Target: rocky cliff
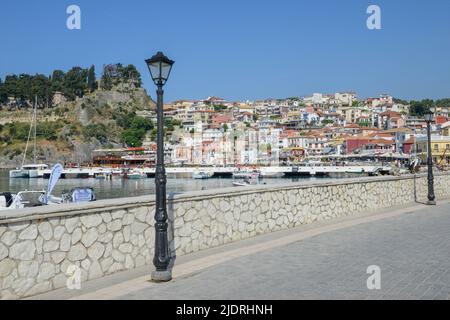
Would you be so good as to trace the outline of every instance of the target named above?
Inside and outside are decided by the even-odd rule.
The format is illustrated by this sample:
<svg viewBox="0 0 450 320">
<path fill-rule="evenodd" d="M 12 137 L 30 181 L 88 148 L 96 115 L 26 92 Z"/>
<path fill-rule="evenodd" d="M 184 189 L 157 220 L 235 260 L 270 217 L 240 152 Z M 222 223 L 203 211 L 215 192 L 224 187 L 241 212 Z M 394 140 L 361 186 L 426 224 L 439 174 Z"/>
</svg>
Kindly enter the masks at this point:
<svg viewBox="0 0 450 320">
<path fill-rule="evenodd" d="M 38 161 L 43 163 L 70 162 L 78 163 L 90 161 L 92 150 L 104 147 L 123 147 L 121 135 L 126 125 L 126 119 L 138 113 L 150 116 L 155 111 L 155 103 L 142 88 L 134 89 L 122 86 L 110 91 L 99 90 L 75 101 L 63 102 L 52 108 L 38 110 L 37 119 L 37 153 Z M 0 111 L 0 167 L 17 167 L 21 164 L 29 129 L 32 110 Z M 28 150 L 26 163 L 33 162 L 33 144 L 31 143 Z"/>
</svg>

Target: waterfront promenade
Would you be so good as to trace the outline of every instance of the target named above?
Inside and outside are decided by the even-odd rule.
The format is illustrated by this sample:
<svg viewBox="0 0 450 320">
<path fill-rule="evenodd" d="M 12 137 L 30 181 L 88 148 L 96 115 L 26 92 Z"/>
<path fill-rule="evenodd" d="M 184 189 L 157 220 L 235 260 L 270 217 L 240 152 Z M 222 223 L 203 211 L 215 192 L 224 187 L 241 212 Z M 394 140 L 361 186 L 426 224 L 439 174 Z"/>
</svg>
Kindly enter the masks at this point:
<svg viewBox="0 0 450 320">
<path fill-rule="evenodd" d="M 30 299 L 450 299 L 450 198 L 438 202 L 438 206 L 426 206 L 418 202 L 366 214 L 343 217 L 258 236 L 253 238 L 179 257 L 174 268 L 174 279 L 171 283 L 157 284 L 149 282 L 151 267 L 144 267 L 119 273 L 81 284 L 83 290 L 75 291 L 60 289 Z M 372 265 L 380 266 L 381 272 L 381 290 L 371 290 L 367 289 L 367 268 Z"/>
</svg>

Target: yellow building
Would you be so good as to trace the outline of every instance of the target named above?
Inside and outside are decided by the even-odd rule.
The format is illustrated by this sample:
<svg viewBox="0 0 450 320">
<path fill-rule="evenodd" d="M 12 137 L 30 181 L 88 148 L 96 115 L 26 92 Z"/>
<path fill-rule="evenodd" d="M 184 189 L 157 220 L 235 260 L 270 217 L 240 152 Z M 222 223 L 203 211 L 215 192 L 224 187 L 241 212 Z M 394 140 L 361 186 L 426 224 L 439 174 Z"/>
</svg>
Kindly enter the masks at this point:
<svg viewBox="0 0 450 320">
<path fill-rule="evenodd" d="M 450 121 L 449 121 L 445 123 L 441 126 L 441 134 L 444 136 L 450 136 Z"/>
<path fill-rule="evenodd" d="M 431 147 L 432 151 L 433 163 L 440 165 L 450 165 L 450 136 L 441 136 L 431 135 Z M 422 163 L 426 163 L 427 157 L 427 136 L 419 137 L 416 140 L 417 155 L 421 158 Z"/>
</svg>

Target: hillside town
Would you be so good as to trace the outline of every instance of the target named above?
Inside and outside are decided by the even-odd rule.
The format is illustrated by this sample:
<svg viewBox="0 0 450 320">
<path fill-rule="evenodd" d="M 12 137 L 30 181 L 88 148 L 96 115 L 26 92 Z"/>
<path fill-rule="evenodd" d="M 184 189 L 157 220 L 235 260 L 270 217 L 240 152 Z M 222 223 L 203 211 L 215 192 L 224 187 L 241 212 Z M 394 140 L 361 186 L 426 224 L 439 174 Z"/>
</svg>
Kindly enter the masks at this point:
<svg viewBox="0 0 450 320">
<path fill-rule="evenodd" d="M 387 95 L 359 100 L 355 92 L 342 92 L 333 94 L 316 93 L 302 98 L 272 99 L 238 102 L 228 101 L 224 98 L 212 97 L 202 100 L 179 100 L 164 106 L 164 117 L 180 125 L 171 133 L 166 149 L 166 156 L 169 163 L 183 165 L 222 166 L 239 165 L 286 165 L 300 163 L 308 159 L 331 159 L 338 161 L 343 159 L 376 160 L 397 161 L 405 164 L 413 156 L 418 158 L 424 164 L 426 160 L 426 123 L 423 117 L 410 115 L 409 104 Z M 435 121 L 432 126 L 433 161 L 440 166 L 447 166 L 450 162 L 450 106 L 435 108 Z M 144 145 L 151 149 L 155 146 L 148 140 Z M 154 117 L 154 113 L 147 113 L 146 117 Z"/>
</svg>

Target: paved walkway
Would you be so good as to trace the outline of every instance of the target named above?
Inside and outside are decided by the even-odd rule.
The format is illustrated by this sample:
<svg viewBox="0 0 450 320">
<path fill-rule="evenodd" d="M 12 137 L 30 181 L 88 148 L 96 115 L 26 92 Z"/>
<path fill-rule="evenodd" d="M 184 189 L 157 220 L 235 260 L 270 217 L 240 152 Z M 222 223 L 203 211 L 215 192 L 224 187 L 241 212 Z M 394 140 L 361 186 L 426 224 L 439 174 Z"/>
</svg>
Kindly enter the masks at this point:
<svg viewBox="0 0 450 320">
<path fill-rule="evenodd" d="M 39 296 L 34 299 L 450 299 L 450 201 L 440 201 L 436 207 L 415 204 L 402 208 L 395 208 L 388 211 L 342 218 L 261 236 L 229 245 L 178 258 L 174 272 L 174 279 L 171 283 L 157 284 L 149 282 L 149 270 L 144 268 L 122 273 L 85 283 L 81 291 L 60 290 Z M 372 265 L 380 266 L 381 274 L 381 290 L 371 290 L 367 289 L 367 268 Z"/>
</svg>

